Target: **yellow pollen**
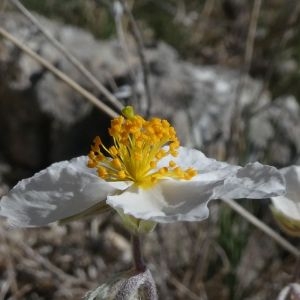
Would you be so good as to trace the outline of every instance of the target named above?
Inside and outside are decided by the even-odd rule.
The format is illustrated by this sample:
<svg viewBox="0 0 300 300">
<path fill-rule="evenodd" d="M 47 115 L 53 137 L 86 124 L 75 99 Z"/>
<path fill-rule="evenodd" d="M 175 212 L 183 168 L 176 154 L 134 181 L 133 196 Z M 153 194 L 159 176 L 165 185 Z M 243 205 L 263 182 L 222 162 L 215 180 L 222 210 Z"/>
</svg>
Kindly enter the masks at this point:
<svg viewBox="0 0 300 300">
<path fill-rule="evenodd" d="M 97 168 L 98 173 L 99 177 L 104 178 L 102 179 L 106 178 L 107 174 L 107 170 L 103 167 L 101 167 L 101 166 Z"/>
<path fill-rule="evenodd" d="M 87 166 L 90 168 L 95 168 L 97 164 L 96 164 L 94 160 L 89 159 Z"/>
<path fill-rule="evenodd" d="M 159 169 L 159 174 L 164 175 L 168 172 L 168 168 L 166 167 L 162 167 L 164 168 Z"/>
<path fill-rule="evenodd" d="M 125 179 L 126 178 L 126 174 L 124 170 L 122 170 L 118 172 L 118 175 L 120 179 Z"/>
<path fill-rule="evenodd" d="M 112 156 L 116 156 L 118 153 L 118 151 L 116 147 L 114 146 L 113 146 L 109 148 L 109 151 Z"/>
<path fill-rule="evenodd" d="M 153 169 L 154 168 L 156 168 L 157 164 L 157 162 L 155 161 L 151 161 L 150 163 L 150 167 Z"/>
<path fill-rule="evenodd" d="M 116 158 L 112 160 L 112 164 L 116 169 L 120 170 L 122 166 L 120 159 Z"/>
<path fill-rule="evenodd" d="M 173 168 L 177 165 L 176 164 L 172 159 L 169 163 L 169 167 L 172 168 Z"/>
<path fill-rule="evenodd" d="M 167 156 L 177 156 L 180 144 L 175 130 L 167 120 L 162 120 L 158 118 L 153 118 L 148 121 L 135 114 L 132 107 L 127 107 L 122 111 L 123 115 L 116 118 L 111 121 L 111 126 L 108 131 L 113 140 L 113 145 L 108 148 L 104 145 L 98 136 L 94 140 L 88 158 L 87 166 L 91 168 L 96 168 L 99 176 L 108 181 L 132 181 L 137 185 L 146 188 L 153 186 L 160 180 L 166 178 L 171 178 L 181 180 L 189 180 L 197 174 L 196 170 L 192 168 L 184 170 L 179 167 L 173 160 L 168 161 L 167 166 L 157 168 L 158 163 L 163 158 Z"/>
<path fill-rule="evenodd" d="M 99 136 L 96 136 L 93 142 L 94 143 L 96 147 L 100 145 L 101 145 L 102 141 L 101 143 L 101 140 Z"/>
</svg>

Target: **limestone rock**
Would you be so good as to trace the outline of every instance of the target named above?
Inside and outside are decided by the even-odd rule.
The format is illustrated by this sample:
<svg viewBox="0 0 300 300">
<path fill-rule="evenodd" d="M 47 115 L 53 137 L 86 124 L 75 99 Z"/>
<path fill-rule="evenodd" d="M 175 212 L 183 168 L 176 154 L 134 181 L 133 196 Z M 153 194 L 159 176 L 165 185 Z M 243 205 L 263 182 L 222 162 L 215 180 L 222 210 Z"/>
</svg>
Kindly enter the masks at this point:
<svg viewBox="0 0 300 300">
<path fill-rule="evenodd" d="M 153 99 L 150 108 L 151 115 L 168 118 L 176 128 L 182 144 L 200 148 L 210 155 L 215 157 L 219 153 L 225 153 L 230 136 L 230 129 L 236 105 L 238 101 L 241 117 L 239 124 L 242 142 L 248 146 L 246 155 L 252 159 L 264 160 L 282 166 L 299 159 L 300 147 L 298 138 L 300 129 L 299 119 L 299 106 L 295 99 L 285 97 L 272 103 L 269 93 L 263 90 L 263 83 L 246 76 L 244 82 L 242 91 L 239 92 L 241 72 L 214 66 L 198 66 L 181 60 L 175 50 L 162 42 L 144 50 L 150 69 L 149 81 Z M 106 138 L 106 129 L 109 124 L 109 118 L 94 108 L 76 92 L 55 77 L 27 55 L 14 47 L 10 42 L 3 39 L 0 43 L 0 74 L 6 74 L 0 78 L 0 141 L 1 151 L 11 164 L 36 171 L 52 162 L 87 153 L 91 141 L 96 134 Z M 88 32 L 37 16 L 46 29 L 79 59 L 93 74 L 125 104 L 133 104 L 142 115 L 148 110 L 141 68 L 134 44 L 127 44 L 130 52 L 126 60 L 121 46 L 116 40 L 98 41 Z M 71 77 L 88 90 L 105 100 L 74 66 L 46 40 L 44 36 L 27 20 L 23 16 L 13 13 L 0 13 L 0 25 Z M 225 159 L 226 155 L 221 155 L 220 159 Z"/>
</svg>

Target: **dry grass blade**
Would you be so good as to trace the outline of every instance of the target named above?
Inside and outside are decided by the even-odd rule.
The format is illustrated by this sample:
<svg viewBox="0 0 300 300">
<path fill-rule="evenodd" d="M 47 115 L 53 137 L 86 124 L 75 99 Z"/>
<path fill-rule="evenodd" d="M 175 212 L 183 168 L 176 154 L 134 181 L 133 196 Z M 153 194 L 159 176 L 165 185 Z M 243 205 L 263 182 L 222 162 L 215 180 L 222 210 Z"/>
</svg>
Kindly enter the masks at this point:
<svg viewBox="0 0 300 300">
<path fill-rule="evenodd" d="M 0 300 L 9 299 L 27 299 L 28 294 L 37 290 L 37 284 L 40 284 L 44 280 L 39 281 L 39 278 L 46 278 L 50 281 L 39 286 L 45 293 L 50 285 L 52 287 L 56 286 L 57 290 L 52 292 L 55 294 L 61 294 L 66 296 L 59 299 L 73 299 L 74 295 L 82 295 L 86 290 L 94 287 L 93 283 L 78 275 L 72 275 L 66 272 L 61 268 L 57 266 L 44 256 L 39 253 L 39 251 L 33 248 L 25 242 L 25 237 L 22 232 L 12 232 L 12 228 L 8 228 L 5 223 L 1 223 L 0 231 L 1 249 L 1 253 L 5 257 L 4 268 L 7 277 L 1 277 L 0 294 Z M 26 271 L 24 274 L 24 267 Z M 55 297 L 52 299 L 58 299 Z"/>
<path fill-rule="evenodd" d="M 14 293 L 18 293 L 18 289 L 17 278 L 13 262 L 10 251 L 7 237 L 4 232 L 3 228 L 0 227 L 0 237 L 2 241 L 2 247 L 4 247 L 7 265 L 7 273 L 8 277 L 7 286 L 8 290 L 10 288 Z M 1 294 L 4 296 L 2 297 L 4 297 L 7 291 L 7 289 L 3 287 L 0 290 L 0 299 L 2 299 Z"/>
<path fill-rule="evenodd" d="M 229 152 L 229 157 L 238 156 L 239 153 L 234 153 L 238 147 L 241 133 L 240 129 L 241 119 L 241 111 L 240 102 L 244 88 L 246 79 L 250 69 L 253 55 L 255 38 L 257 29 L 257 25 L 260 13 L 262 2 L 262 0 L 255 0 L 253 6 L 251 14 L 248 32 L 245 49 L 244 58 L 244 64 L 241 71 L 241 76 L 236 90 L 236 94 L 234 102 L 234 111 L 232 115 L 231 126 L 231 131 L 230 138 L 228 142 Z"/>
<path fill-rule="evenodd" d="M 131 102 L 137 109 L 138 107 L 138 100 L 136 84 L 137 82 L 137 77 L 138 75 L 135 69 L 131 66 L 130 61 L 130 51 L 126 38 L 125 29 L 126 31 L 126 25 L 124 29 L 123 19 L 124 15 L 123 7 L 119 1 L 114 1 L 113 6 L 114 15 L 114 19 L 117 37 L 122 53 L 122 55 L 127 66 L 129 78 L 130 79 L 131 95 Z"/>
<path fill-rule="evenodd" d="M 7 3 L 7 1 L 5 0 L 0 4 L 0 12 L 4 11 L 6 7 Z"/>
<path fill-rule="evenodd" d="M 207 298 L 205 294 L 202 298 L 202 296 L 199 296 L 194 293 L 188 288 L 173 276 L 170 276 L 169 279 L 169 283 L 170 283 L 184 294 L 185 294 L 186 299 L 197 300 L 207 300 Z"/>
<path fill-rule="evenodd" d="M 66 273 L 61 269 L 54 265 L 47 259 L 42 256 L 36 251 L 21 240 L 17 240 L 14 236 L 9 234 L 9 231 L 5 230 L 2 228 L 0 228 L 0 236 L 6 246 L 10 242 L 20 249 L 23 249 L 26 254 L 30 257 L 31 257 L 42 265 L 54 274 L 59 278 L 65 282 L 74 283 L 82 283 L 82 281 L 73 276 Z M 11 268 L 13 268 L 12 262 L 13 261 L 8 261 L 9 265 L 8 263 L 9 268 Z M 14 289 L 17 290 L 17 284 L 18 283 L 14 282 L 12 284 L 14 285 Z M 16 275 L 12 274 L 14 280 L 15 280 L 15 276 Z M 13 269 L 12 269 L 13 274 L 14 273 Z M 8 254 L 9 256 L 9 252 L 7 252 Z"/>
<path fill-rule="evenodd" d="M 4 29 L 0 27 L 0 35 L 1 35 L 10 41 L 16 46 L 42 65 L 56 76 L 61 80 L 67 84 L 76 91 L 98 108 L 113 118 L 119 115 L 108 106 L 102 102 L 91 93 L 78 84 L 68 76 L 55 67 L 50 63 L 46 60 L 34 52 L 29 48 L 23 44 Z"/>
<path fill-rule="evenodd" d="M 96 77 L 88 70 L 84 66 L 78 59 L 57 40 L 52 36 L 28 10 L 17 0 L 10 0 L 11 3 L 23 14 L 40 30 L 43 34 L 60 52 L 64 54 L 67 59 L 101 92 L 117 109 L 122 110 L 123 106 L 114 95 L 110 93 Z"/>
<path fill-rule="evenodd" d="M 245 61 L 246 71 L 248 74 L 252 60 L 254 47 L 254 43 L 257 29 L 257 25 L 261 7 L 262 3 L 262 0 L 256 0 L 253 5 L 253 8 L 250 21 L 248 34 L 246 44 L 246 48 L 244 60 Z"/>
<path fill-rule="evenodd" d="M 143 79 L 145 91 L 147 102 L 147 110 L 145 114 L 148 118 L 149 117 L 151 108 L 152 100 L 151 91 L 149 83 L 149 77 L 150 71 L 146 59 L 144 52 L 144 44 L 143 40 L 142 35 L 133 15 L 125 0 L 121 0 L 124 10 L 127 15 L 132 26 L 132 33 L 136 43 L 137 47 L 138 53 L 140 60 L 143 73 Z"/>
<path fill-rule="evenodd" d="M 300 251 L 281 236 L 264 223 L 258 219 L 241 206 L 234 201 L 230 199 L 222 199 L 226 204 L 238 213 L 248 221 L 266 234 L 270 237 L 285 249 L 298 258 L 300 257 Z"/>
<path fill-rule="evenodd" d="M 22 247 L 27 255 L 37 261 L 51 272 L 58 276 L 59 278 L 65 282 L 81 284 L 84 283 L 79 279 L 73 276 L 66 273 L 61 269 L 54 265 L 47 259 L 41 255 L 40 254 L 25 243 L 21 241 L 13 241 L 15 242 L 21 247 Z"/>
</svg>

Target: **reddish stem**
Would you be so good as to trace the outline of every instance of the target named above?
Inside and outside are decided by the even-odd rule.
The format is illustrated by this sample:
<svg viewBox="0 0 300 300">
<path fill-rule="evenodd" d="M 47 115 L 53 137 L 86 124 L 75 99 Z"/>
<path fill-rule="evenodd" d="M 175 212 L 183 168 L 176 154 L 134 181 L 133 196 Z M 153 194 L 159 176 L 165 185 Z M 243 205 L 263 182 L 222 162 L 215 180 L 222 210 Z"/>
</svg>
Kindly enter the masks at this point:
<svg viewBox="0 0 300 300">
<path fill-rule="evenodd" d="M 134 262 L 135 271 L 139 273 L 145 272 L 146 268 L 146 266 L 144 262 L 141 249 L 141 245 L 140 236 L 138 235 L 133 234 L 131 239 L 132 243 L 133 258 Z"/>
</svg>

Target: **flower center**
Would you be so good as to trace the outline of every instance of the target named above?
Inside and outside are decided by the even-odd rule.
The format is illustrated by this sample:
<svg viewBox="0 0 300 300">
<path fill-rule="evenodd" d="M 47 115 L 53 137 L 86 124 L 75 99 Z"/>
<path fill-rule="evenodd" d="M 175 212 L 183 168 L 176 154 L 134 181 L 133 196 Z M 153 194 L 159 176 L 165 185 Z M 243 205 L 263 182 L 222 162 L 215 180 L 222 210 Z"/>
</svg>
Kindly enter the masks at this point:
<svg viewBox="0 0 300 300">
<path fill-rule="evenodd" d="M 107 148 L 98 136 L 94 140 L 89 153 L 88 167 L 92 168 L 96 168 L 99 176 L 108 181 L 132 181 L 136 184 L 145 188 L 153 186 L 159 179 L 170 178 L 188 180 L 195 176 L 197 172 L 192 167 L 184 170 L 177 165 L 173 160 L 169 160 L 168 165 L 160 168 L 157 167 L 159 161 L 168 155 L 176 157 L 178 153 L 179 143 L 175 130 L 167 120 L 162 120 L 158 118 L 153 118 L 147 121 L 140 116 L 135 114 L 132 107 L 128 106 L 122 112 L 124 116 L 120 116 L 112 120 L 109 132 L 113 139 L 113 146 Z"/>
</svg>

